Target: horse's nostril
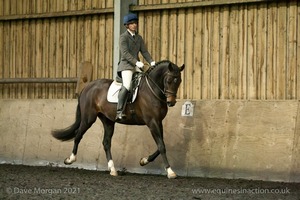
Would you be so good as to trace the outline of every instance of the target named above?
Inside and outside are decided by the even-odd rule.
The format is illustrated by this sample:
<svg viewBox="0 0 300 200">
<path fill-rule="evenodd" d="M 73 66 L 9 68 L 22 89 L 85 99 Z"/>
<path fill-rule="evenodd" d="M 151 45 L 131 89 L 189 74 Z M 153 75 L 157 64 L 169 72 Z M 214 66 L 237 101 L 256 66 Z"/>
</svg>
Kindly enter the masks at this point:
<svg viewBox="0 0 300 200">
<path fill-rule="evenodd" d="M 167 102 L 167 106 L 170 107 L 174 106 L 175 104 L 175 102 Z"/>
</svg>

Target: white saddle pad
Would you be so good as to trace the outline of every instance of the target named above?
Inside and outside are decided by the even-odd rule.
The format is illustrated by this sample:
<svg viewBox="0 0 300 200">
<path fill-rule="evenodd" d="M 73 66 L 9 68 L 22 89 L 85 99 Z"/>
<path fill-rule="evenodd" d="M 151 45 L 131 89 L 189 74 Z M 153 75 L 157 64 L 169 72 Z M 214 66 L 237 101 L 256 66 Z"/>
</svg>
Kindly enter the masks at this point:
<svg viewBox="0 0 300 200">
<path fill-rule="evenodd" d="M 122 83 L 119 83 L 115 81 L 113 81 L 108 90 L 107 97 L 108 102 L 113 103 L 118 103 L 118 95 L 122 85 Z M 133 97 L 131 103 L 134 102 L 137 96 L 137 93 L 138 89 L 137 87 L 133 93 Z"/>
</svg>

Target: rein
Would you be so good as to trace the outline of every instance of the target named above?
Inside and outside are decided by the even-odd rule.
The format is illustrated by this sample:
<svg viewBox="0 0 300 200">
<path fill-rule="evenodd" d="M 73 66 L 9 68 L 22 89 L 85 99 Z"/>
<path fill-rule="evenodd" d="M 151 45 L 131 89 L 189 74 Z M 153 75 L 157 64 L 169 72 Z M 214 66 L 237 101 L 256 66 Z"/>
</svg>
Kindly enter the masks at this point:
<svg viewBox="0 0 300 200">
<path fill-rule="evenodd" d="M 168 94 L 172 95 L 176 97 L 176 92 L 175 94 L 167 90 L 163 91 L 150 77 L 149 74 L 154 68 L 155 67 L 151 67 L 145 72 L 143 72 L 144 77 L 145 75 L 146 82 L 150 90 L 154 96 L 158 99 L 163 102 L 166 102 L 166 98 L 168 97 Z M 156 94 L 151 86 L 149 82 L 149 80 L 157 87 L 164 96 L 164 99 L 160 98 L 159 95 Z M 167 72 L 168 73 L 164 73 L 172 76 L 175 76 L 171 74 Z"/>
<path fill-rule="evenodd" d="M 158 99 L 163 102 L 166 102 L 166 95 L 164 91 L 150 78 L 148 73 L 144 73 L 145 75 L 146 82 L 150 90 L 154 96 Z M 151 86 L 148 79 L 150 79 L 152 83 L 156 86 L 165 97 L 164 99 L 160 98 L 154 91 Z"/>
</svg>

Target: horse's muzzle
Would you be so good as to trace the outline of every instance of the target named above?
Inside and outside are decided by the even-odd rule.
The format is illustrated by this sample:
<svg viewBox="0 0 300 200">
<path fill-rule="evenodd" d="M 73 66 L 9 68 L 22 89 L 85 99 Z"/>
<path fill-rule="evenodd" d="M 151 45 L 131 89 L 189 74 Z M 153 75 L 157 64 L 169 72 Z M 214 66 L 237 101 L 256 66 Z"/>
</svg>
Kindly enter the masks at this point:
<svg viewBox="0 0 300 200">
<path fill-rule="evenodd" d="M 172 96 L 169 96 L 167 99 L 167 106 L 170 107 L 174 106 L 176 103 L 176 97 Z"/>
</svg>

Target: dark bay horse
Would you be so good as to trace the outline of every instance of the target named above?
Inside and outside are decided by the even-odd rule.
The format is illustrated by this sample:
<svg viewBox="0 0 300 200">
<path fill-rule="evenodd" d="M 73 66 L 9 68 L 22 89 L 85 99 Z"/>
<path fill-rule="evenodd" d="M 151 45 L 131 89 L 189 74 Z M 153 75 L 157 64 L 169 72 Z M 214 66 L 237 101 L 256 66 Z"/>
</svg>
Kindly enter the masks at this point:
<svg viewBox="0 0 300 200">
<path fill-rule="evenodd" d="M 169 178 L 176 178 L 177 175 L 173 172 L 169 164 L 166 154 L 166 150 L 163 137 L 163 128 L 162 121 L 165 117 L 169 107 L 174 106 L 176 102 L 176 96 L 178 88 L 181 82 L 181 72 L 184 68 L 184 64 L 180 67 L 169 61 L 161 61 L 153 68 L 149 72 L 143 73 L 141 79 L 137 97 L 133 103 L 127 104 L 125 112 L 127 117 L 118 123 L 130 125 L 147 125 L 157 145 L 158 149 L 151 155 L 140 160 L 140 165 L 144 166 L 150 162 L 154 161 L 157 156 L 161 154 L 164 164 L 166 170 Z M 97 117 L 102 121 L 104 128 L 103 144 L 108 164 L 108 168 L 112 176 L 117 176 L 117 172 L 114 166 L 111 153 L 111 140 L 114 132 L 117 104 L 108 102 L 107 97 L 108 88 L 114 80 L 108 79 L 99 79 L 88 84 L 83 90 L 78 99 L 76 115 L 76 121 L 69 127 L 64 129 L 52 131 L 52 135 L 57 139 L 63 141 L 74 139 L 74 145 L 72 153 L 64 162 L 66 164 L 71 164 L 76 161 L 76 156 L 79 144 L 84 134 L 92 125 L 96 121 Z"/>
</svg>

